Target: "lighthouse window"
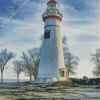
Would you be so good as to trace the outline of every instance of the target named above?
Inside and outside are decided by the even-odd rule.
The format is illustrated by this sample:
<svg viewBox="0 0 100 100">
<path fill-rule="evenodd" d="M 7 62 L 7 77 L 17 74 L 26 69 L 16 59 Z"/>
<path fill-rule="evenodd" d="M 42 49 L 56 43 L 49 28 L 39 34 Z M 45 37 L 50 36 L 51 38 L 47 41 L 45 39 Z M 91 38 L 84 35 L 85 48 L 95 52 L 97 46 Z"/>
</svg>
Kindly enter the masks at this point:
<svg viewBox="0 0 100 100">
<path fill-rule="evenodd" d="M 53 7 L 53 9 L 56 9 L 56 6 L 54 2 Z"/>
<path fill-rule="evenodd" d="M 45 39 L 50 38 L 50 30 L 46 30 L 48 31 L 45 31 Z"/>
<path fill-rule="evenodd" d="M 52 2 L 50 5 L 50 9 L 53 9 L 54 4 Z"/>
<path fill-rule="evenodd" d="M 53 9 L 56 9 L 54 6 Z"/>
</svg>

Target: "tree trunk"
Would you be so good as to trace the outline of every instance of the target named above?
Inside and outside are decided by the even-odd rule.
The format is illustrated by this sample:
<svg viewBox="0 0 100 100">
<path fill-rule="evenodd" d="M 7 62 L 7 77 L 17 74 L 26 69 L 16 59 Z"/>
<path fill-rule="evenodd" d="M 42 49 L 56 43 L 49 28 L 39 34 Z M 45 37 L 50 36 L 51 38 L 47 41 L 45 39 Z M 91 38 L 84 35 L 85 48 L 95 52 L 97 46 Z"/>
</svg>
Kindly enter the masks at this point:
<svg viewBox="0 0 100 100">
<path fill-rule="evenodd" d="M 1 83 L 3 83 L 3 71 L 1 69 Z"/>
<path fill-rule="evenodd" d="M 36 73 L 35 71 L 34 79 L 36 79 Z"/>
<path fill-rule="evenodd" d="M 68 77 L 69 80 L 69 70 L 67 75 Z"/>
<path fill-rule="evenodd" d="M 30 76 L 30 83 L 32 81 L 31 74 Z"/>
<path fill-rule="evenodd" d="M 30 83 L 32 80 L 32 76 L 30 71 Z"/>
<path fill-rule="evenodd" d="M 19 75 L 17 75 L 17 82 L 19 82 Z"/>
<path fill-rule="evenodd" d="M 37 68 L 35 68 L 35 72 L 34 79 L 38 78 L 37 77 Z"/>
</svg>

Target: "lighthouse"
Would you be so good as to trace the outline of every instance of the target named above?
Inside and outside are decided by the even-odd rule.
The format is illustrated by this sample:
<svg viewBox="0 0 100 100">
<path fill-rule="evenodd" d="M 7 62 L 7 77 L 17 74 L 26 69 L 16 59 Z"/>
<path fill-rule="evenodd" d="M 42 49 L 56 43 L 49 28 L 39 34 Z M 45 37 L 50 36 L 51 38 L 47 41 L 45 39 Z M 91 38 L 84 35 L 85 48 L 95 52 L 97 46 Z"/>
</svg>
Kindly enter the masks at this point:
<svg viewBox="0 0 100 100">
<path fill-rule="evenodd" d="M 42 47 L 40 61 L 38 69 L 38 74 L 37 78 L 32 82 L 35 83 L 49 83 L 57 81 L 63 81 L 67 80 L 67 72 L 65 68 L 63 52 L 62 45 L 61 32 L 61 28 L 60 24 L 62 20 L 62 15 L 59 11 L 57 5 L 58 7 L 58 3 L 54 0 L 50 0 L 47 4 L 47 8 L 43 15 L 42 16 L 43 20 L 45 24 L 44 29 L 44 34 Z"/>
</svg>

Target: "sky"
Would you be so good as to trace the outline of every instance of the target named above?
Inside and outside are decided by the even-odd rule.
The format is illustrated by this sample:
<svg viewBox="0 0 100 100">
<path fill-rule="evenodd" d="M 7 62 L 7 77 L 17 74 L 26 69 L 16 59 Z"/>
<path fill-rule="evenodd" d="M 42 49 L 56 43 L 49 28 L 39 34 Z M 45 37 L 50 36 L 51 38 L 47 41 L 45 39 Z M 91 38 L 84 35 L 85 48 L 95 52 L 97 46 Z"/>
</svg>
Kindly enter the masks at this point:
<svg viewBox="0 0 100 100">
<path fill-rule="evenodd" d="M 37 47 L 41 44 L 39 39 L 40 37 L 44 32 L 44 23 L 42 19 L 42 14 L 46 11 L 47 5 L 48 0 L 0 0 L 0 50 L 4 50 L 6 47 L 8 51 L 11 51 L 17 55 L 16 58 L 13 59 L 7 63 L 6 67 L 10 67 L 8 69 L 4 71 L 4 78 L 7 79 L 12 79 L 16 78 L 16 74 L 13 71 L 13 67 L 14 65 L 12 64 L 13 60 L 21 60 L 20 56 L 22 55 L 22 51 L 25 51 L 32 48 Z M 69 49 L 70 52 L 74 55 L 80 58 L 79 64 L 77 67 L 77 71 L 76 69 L 77 74 L 70 77 L 81 78 L 84 76 L 91 78 L 95 76 L 92 76 L 92 71 L 95 66 L 94 64 L 90 62 L 91 57 L 90 54 L 95 53 L 97 48 L 100 48 L 100 11 L 100 0 L 55 0 L 58 2 L 58 6 L 59 10 L 63 15 L 63 19 L 61 23 L 61 33 L 62 37 L 65 36 L 67 37 L 67 42 Z M 26 79 L 27 77 L 22 73 L 20 76 L 21 79 Z"/>
</svg>

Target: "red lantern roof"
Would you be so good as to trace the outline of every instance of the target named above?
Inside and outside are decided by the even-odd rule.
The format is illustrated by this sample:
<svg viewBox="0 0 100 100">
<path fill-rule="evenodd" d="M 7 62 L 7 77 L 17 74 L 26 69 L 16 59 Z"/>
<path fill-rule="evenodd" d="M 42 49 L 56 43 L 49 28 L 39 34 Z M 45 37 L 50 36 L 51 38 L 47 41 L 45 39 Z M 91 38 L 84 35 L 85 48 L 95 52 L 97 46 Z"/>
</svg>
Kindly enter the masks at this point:
<svg viewBox="0 0 100 100">
<path fill-rule="evenodd" d="M 55 0 L 51 0 L 46 4 L 53 2 L 58 4 Z"/>
</svg>

